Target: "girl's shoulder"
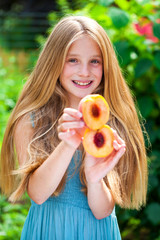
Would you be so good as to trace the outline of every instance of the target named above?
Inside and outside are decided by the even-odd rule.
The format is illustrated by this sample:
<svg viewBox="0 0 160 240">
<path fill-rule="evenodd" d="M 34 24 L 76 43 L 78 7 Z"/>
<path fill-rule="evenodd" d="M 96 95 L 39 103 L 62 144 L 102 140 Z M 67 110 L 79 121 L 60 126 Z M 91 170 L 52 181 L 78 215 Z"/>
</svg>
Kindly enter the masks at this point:
<svg viewBox="0 0 160 240">
<path fill-rule="evenodd" d="M 30 116 L 31 115 L 27 114 L 23 116 L 17 121 L 14 133 L 14 138 L 15 146 L 19 162 L 20 166 L 21 164 L 22 166 L 25 161 L 27 154 L 27 152 L 28 146 L 32 139 L 34 134 L 34 129 L 32 125 Z"/>
<path fill-rule="evenodd" d="M 26 131 L 32 132 L 34 131 L 33 127 L 34 129 L 34 117 L 29 113 L 27 114 L 26 114 L 21 117 L 20 118 L 17 122 L 16 125 L 15 130 L 15 134 L 20 132 L 23 131 L 21 132 Z"/>
</svg>

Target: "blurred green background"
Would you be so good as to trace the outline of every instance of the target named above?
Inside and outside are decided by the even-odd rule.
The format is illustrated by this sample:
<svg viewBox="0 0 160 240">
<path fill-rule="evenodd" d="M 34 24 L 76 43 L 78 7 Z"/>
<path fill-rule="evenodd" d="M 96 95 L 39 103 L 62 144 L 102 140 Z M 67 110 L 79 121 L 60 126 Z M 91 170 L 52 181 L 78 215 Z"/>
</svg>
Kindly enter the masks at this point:
<svg viewBox="0 0 160 240">
<path fill-rule="evenodd" d="M 98 21 L 104 28 L 108 34 L 114 46 L 124 76 L 129 85 L 135 100 L 137 107 L 138 114 L 142 115 L 145 126 L 149 135 L 151 144 L 149 144 L 145 136 L 148 155 L 149 173 L 149 179 L 147 205 L 139 211 L 121 209 L 117 207 L 117 213 L 122 239 L 127 240 L 160 240 L 160 0 L 150 0 L 75 0 L 52 0 L 40 1 L 32 0 L 25 2 L 21 1 L 11 1 L 8 6 L 4 0 L 0 4 L 0 146 L 1 146 L 3 135 L 8 118 L 15 104 L 19 94 L 28 76 L 32 70 L 45 39 L 55 23 L 62 17 L 68 14 L 81 15 L 88 16 Z M 21 232 L 30 204 L 29 198 L 25 195 L 22 200 L 15 204 L 8 203 L 6 198 L 0 194 L 0 240 L 12 240 L 19 239 Z"/>
</svg>

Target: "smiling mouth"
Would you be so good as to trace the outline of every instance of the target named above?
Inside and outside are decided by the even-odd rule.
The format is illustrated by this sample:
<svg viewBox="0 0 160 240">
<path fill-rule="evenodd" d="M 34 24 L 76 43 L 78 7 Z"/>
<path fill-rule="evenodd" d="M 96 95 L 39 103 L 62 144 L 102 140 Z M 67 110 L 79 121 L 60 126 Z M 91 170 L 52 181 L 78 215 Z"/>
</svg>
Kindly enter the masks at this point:
<svg viewBox="0 0 160 240">
<path fill-rule="evenodd" d="M 92 81 L 86 82 L 82 82 L 73 80 L 73 84 L 74 83 L 81 86 L 86 86 L 92 83 Z"/>
</svg>

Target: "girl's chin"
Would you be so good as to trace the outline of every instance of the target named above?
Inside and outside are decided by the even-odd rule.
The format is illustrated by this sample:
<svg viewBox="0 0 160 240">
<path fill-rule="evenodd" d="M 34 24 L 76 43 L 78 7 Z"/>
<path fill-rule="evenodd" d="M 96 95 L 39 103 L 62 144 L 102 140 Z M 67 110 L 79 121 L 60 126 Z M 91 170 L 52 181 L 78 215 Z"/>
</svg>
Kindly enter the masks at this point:
<svg viewBox="0 0 160 240">
<path fill-rule="evenodd" d="M 80 90 L 76 89 L 78 90 L 73 92 L 75 93 L 71 92 L 70 91 L 69 95 L 70 100 L 72 103 L 77 102 L 83 98 L 84 97 L 91 94 L 96 90 L 94 89 L 84 89 L 82 90 L 78 89 Z"/>
</svg>

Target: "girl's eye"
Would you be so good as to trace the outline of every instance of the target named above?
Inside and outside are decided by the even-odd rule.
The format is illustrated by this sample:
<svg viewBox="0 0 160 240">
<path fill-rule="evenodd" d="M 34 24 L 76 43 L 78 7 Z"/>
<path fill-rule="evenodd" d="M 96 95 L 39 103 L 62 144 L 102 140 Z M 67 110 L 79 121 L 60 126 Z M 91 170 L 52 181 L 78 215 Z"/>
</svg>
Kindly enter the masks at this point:
<svg viewBox="0 0 160 240">
<path fill-rule="evenodd" d="M 92 59 L 94 60 L 91 60 L 91 63 L 96 64 L 100 63 L 100 61 L 96 59 Z"/>
<path fill-rule="evenodd" d="M 68 62 L 75 63 L 78 61 L 76 60 L 78 59 L 72 58 L 68 60 Z"/>
</svg>

